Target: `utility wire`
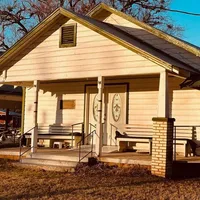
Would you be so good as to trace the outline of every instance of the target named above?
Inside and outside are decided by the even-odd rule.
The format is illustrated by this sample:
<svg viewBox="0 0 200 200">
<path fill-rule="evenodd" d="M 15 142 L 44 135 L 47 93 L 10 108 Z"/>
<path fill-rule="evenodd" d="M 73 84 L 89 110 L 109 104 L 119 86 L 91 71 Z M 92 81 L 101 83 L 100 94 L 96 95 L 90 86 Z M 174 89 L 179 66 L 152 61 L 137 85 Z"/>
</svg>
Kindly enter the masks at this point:
<svg viewBox="0 0 200 200">
<path fill-rule="evenodd" d="M 182 10 L 172 9 L 163 7 L 155 6 L 146 6 L 142 5 L 142 7 L 150 9 L 153 9 L 151 10 L 156 9 L 165 10 L 166 11 L 179 13 L 183 14 L 196 16 L 200 16 L 200 13 L 196 13 L 184 11 Z"/>
<path fill-rule="evenodd" d="M 173 9 L 163 8 L 163 10 L 170 11 L 171 12 L 175 12 L 183 14 L 196 16 L 200 16 L 200 13 L 196 13 L 190 12 L 179 10 Z"/>
<path fill-rule="evenodd" d="M 167 8 L 163 6 L 150 5 L 146 5 L 140 2 L 135 3 L 137 2 L 134 3 L 146 9 L 150 9 L 154 10 L 157 9 L 161 11 L 163 10 L 164 11 L 174 12 L 183 14 L 196 16 L 200 16 L 200 13 L 189 12 L 187 11 L 180 10 Z"/>
</svg>

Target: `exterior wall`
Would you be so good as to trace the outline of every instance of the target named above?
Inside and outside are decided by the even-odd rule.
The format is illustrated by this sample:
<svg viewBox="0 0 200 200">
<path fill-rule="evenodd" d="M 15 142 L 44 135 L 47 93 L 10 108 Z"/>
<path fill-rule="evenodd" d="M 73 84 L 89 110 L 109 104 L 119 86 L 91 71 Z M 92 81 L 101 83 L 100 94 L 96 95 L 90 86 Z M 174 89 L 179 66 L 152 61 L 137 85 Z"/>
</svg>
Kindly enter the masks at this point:
<svg viewBox="0 0 200 200">
<path fill-rule="evenodd" d="M 175 125 L 200 125 L 200 106 L 199 102 L 200 96 L 200 92 L 199 90 L 191 89 L 180 89 L 179 84 L 184 81 L 182 79 L 172 78 L 171 77 L 169 84 L 172 94 L 170 101 L 171 100 L 172 107 L 171 110 L 171 116 L 176 119 Z"/>
<path fill-rule="evenodd" d="M 158 94 L 158 85 L 159 81 L 158 78 L 151 78 L 147 79 L 143 78 L 144 79 L 133 79 L 130 81 L 129 102 L 129 113 L 128 120 L 129 124 L 152 124 L 152 118 L 153 116 L 157 116 L 157 112 Z"/>
<path fill-rule="evenodd" d="M 40 87 L 38 109 L 38 123 L 42 125 L 47 125 L 55 123 L 74 123 L 83 122 L 84 110 L 84 88 L 85 84 L 94 84 L 97 82 L 76 82 L 72 83 L 60 83 L 42 84 Z M 152 124 L 152 117 L 157 115 L 157 105 L 158 83 L 158 79 L 151 78 L 145 79 L 138 78 L 136 79 L 122 79 L 118 81 L 112 80 L 106 81 L 106 83 L 112 84 L 123 83 L 129 83 L 129 103 L 128 122 L 131 124 Z M 28 88 L 26 91 L 25 116 L 25 131 L 33 127 L 33 122 L 34 94 L 32 89 Z M 59 108 L 61 99 L 66 100 L 76 100 L 76 109 L 66 109 L 60 110 Z"/>
<path fill-rule="evenodd" d="M 77 26 L 77 47 L 59 48 L 59 27 L 54 27 L 47 32 L 42 36 L 36 42 L 25 49 L 23 54 L 15 58 L 15 60 L 11 60 L 7 74 L 6 82 L 18 80 L 19 81 L 44 80 L 57 80 L 59 79 L 97 77 L 100 75 L 104 76 L 115 75 L 144 74 L 157 73 L 162 69 L 152 62 L 121 46 L 114 42 L 79 24 Z M 67 23 L 76 23 L 71 20 Z"/>
<path fill-rule="evenodd" d="M 38 114 L 39 134 L 40 132 L 40 126 L 48 126 L 55 123 L 71 124 L 76 123 L 83 122 L 84 104 L 84 85 L 75 83 L 65 84 L 57 83 L 59 84 L 52 84 L 42 85 L 39 93 Z M 33 121 L 34 99 L 34 94 L 32 89 L 28 89 L 26 90 L 25 113 L 25 131 L 26 131 L 33 127 Z M 75 109 L 60 109 L 60 100 L 76 100 L 76 105 Z M 46 133 L 49 131 L 46 129 Z M 55 90 L 57 92 L 55 95 Z"/>
</svg>

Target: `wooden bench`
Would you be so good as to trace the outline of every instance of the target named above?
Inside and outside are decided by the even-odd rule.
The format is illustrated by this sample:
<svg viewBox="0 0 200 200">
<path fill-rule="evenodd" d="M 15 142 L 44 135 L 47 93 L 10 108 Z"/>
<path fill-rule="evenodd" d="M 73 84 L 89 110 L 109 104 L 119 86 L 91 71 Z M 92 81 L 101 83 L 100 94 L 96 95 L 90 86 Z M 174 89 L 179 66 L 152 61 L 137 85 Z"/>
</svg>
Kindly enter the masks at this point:
<svg viewBox="0 0 200 200">
<path fill-rule="evenodd" d="M 116 138 L 119 152 L 120 151 L 124 151 L 128 149 L 133 149 L 134 145 L 135 147 L 137 143 L 145 143 L 149 144 L 149 146 L 148 151 L 151 156 L 152 152 L 152 136 L 153 134 L 152 125 L 146 125 L 130 124 L 126 124 L 119 128 L 119 131 L 116 131 Z M 121 132 L 122 134 L 119 133 Z"/>
<path fill-rule="evenodd" d="M 78 145 L 76 144 L 80 141 L 84 130 L 83 129 L 83 123 L 78 123 L 76 124 L 55 124 L 49 125 L 39 124 L 38 127 L 38 139 L 49 139 L 50 141 L 50 146 L 53 147 L 53 143 L 56 141 L 62 141 L 66 140 L 69 141 L 69 142 L 72 147 Z M 28 133 L 25 135 L 26 139 L 30 139 L 31 137 L 31 133 Z"/>
<path fill-rule="evenodd" d="M 174 147 L 175 149 L 178 145 L 183 145 L 184 147 L 184 155 L 186 158 L 189 154 L 193 153 L 193 155 L 195 155 L 194 148 L 192 148 L 193 141 L 192 143 L 192 141 L 196 139 L 196 135 L 197 129 L 196 131 L 197 127 L 195 126 L 174 126 Z M 177 152 L 176 149 L 173 150 Z"/>
<path fill-rule="evenodd" d="M 151 125 L 142 125 L 130 124 L 126 124 L 117 130 L 121 131 L 120 132 L 116 131 L 116 138 L 119 152 L 120 151 L 124 151 L 127 149 L 133 149 L 133 146 L 137 143 L 148 143 L 149 145 L 148 151 L 151 156 L 152 152 L 152 148 L 153 130 L 153 126 Z M 193 126 L 175 126 L 174 131 L 175 129 L 174 136 L 174 149 L 178 146 L 183 145 L 183 152 L 185 157 L 186 157 L 192 152 L 194 156 L 195 155 L 194 148 L 192 150 L 192 142 L 190 142 L 194 139 L 195 135 L 195 127 Z"/>
</svg>

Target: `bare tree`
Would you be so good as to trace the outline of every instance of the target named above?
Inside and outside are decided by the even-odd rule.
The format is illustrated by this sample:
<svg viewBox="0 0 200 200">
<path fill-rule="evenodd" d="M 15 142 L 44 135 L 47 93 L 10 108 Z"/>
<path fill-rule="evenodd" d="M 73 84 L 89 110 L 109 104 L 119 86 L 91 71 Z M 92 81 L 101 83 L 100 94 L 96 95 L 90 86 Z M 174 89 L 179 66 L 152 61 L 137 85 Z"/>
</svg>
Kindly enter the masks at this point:
<svg viewBox="0 0 200 200">
<path fill-rule="evenodd" d="M 180 26 L 174 25 L 175 23 L 171 20 L 166 11 L 169 10 L 171 0 L 15 0 L 13 1 L 9 0 L 4 3 L 0 3 L 0 51 L 5 51 L 23 36 L 29 32 L 32 28 L 40 22 L 57 8 L 62 7 L 72 10 L 79 13 L 85 14 L 93 8 L 100 2 L 104 2 L 109 5 L 142 21 L 150 25 L 160 29 L 173 35 L 180 35 L 183 30 Z"/>
</svg>

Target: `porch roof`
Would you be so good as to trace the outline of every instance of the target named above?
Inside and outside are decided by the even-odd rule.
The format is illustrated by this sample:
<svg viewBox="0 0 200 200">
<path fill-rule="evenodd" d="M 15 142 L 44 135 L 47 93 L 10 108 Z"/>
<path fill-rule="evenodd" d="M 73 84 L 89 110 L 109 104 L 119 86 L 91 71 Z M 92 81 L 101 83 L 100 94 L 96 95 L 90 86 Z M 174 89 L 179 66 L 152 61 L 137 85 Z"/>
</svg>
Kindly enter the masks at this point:
<svg viewBox="0 0 200 200">
<path fill-rule="evenodd" d="M 116 26 L 100 21 L 88 16 L 84 16 L 80 14 L 61 8 L 59 8 L 41 23 L 37 26 L 25 36 L 6 52 L 0 56 L 0 71 L 4 72 L 3 71 L 8 68 L 8 64 L 13 58 L 21 53 L 29 44 L 34 42 L 43 32 L 59 21 L 60 26 L 65 23 L 70 19 L 72 19 L 77 22 L 104 36 L 109 39 L 146 58 L 172 72 L 180 74 L 180 70 L 200 74 L 200 69 L 196 65 L 191 62 L 182 61 L 183 59 L 179 57 L 174 56 L 160 49 L 145 41 L 141 38 L 139 38 L 123 30 Z M 196 55 L 194 55 L 197 60 L 200 61 L 200 58 L 195 56 L 200 56 L 200 51 L 196 51 Z M 136 20 L 131 17 L 124 14 L 128 20 L 130 17 L 133 21 Z M 188 45 L 188 53 L 190 53 L 189 51 L 192 47 Z M 110 10 L 115 10 L 107 6 L 106 6 Z M 178 45 L 172 44 L 175 45 L 178 49 Z M 154 29 L 151 27 L 152 31 Z M 100 4 L 104 5 L 105 8 L 105 4 Z M 148 27 L 147 25 L 144 26 Z M 148 29 L 145 30 L 149 31 Z"/>
</svg>

